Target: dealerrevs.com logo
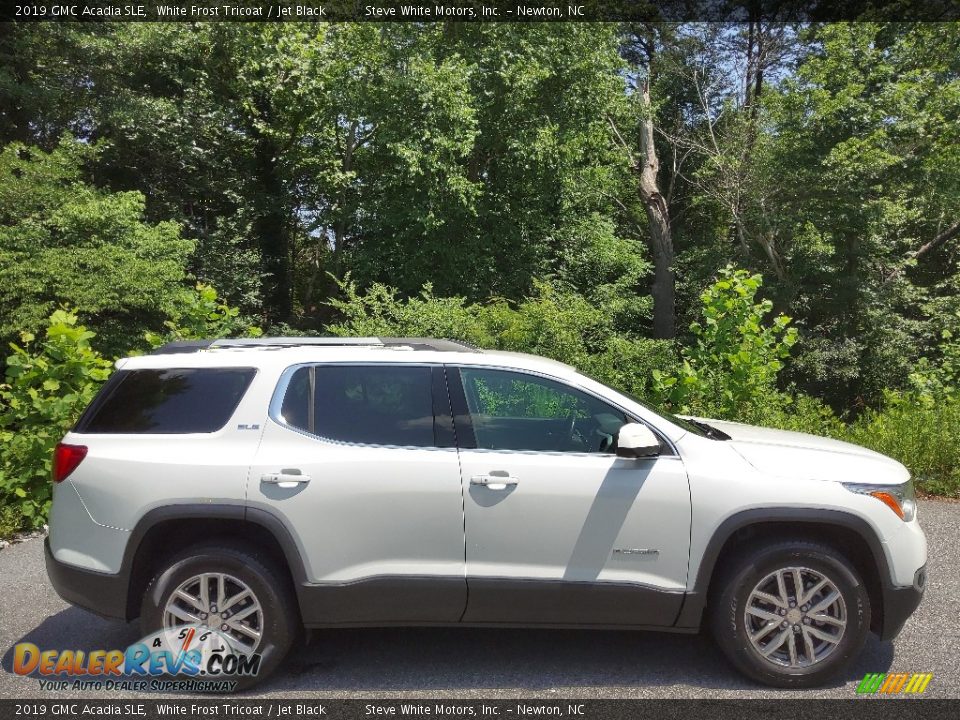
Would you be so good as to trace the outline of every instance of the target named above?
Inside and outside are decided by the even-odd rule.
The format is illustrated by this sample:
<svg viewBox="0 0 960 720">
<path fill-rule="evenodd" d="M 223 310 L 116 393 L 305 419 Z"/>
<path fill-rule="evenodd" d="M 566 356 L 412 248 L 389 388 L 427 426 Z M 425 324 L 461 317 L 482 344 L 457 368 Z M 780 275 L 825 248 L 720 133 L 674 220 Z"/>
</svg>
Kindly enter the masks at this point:
<svg viewBox="0 0 960 720">
<path fill-rule="evenodd" d="M 239 651 L 229 636 L 202 626 L 185 625 L 163 630 L 146 637 L 124 649 L 69 650 L 55 649 L 42 650 L 33 643 L 19 643 L 14 647 L 13 670 L 18 675 L 37 675 L 42 690 L 108 690 L 214 692 L 229 692 L 236 688 L 238 679 L 257 676 L 262 658 L 259 653 L 247 654 Z"/>
<path fill-rule="evenodd" d="M 923 694 L 933 677 L 933 673 L 868 673 L 859 684 L 856 691 L 859 694 Z"/>
</svg>

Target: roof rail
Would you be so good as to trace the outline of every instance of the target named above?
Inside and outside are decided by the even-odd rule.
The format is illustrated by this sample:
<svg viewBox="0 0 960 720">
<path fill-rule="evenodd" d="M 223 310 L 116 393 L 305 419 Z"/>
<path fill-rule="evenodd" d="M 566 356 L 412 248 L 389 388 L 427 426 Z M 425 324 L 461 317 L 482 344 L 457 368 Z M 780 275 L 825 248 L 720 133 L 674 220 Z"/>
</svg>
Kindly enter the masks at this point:
<svg viewBox="0 0 960 720">
<path fill-rule="evenodd" d="M 275 348 L 298 347 L 381 347 L 408 348 L 414 350 L 454 352 L 480 352 L 480 349 L 468 343 L 446 339 L 387 337 L 261 337 L 259 338 L 232 338 L 210 339 L 170 342 L 155 350 L 151 354 L 169 354 L 198 352 L 208 350 L 232 348 Z"/>
</svg>

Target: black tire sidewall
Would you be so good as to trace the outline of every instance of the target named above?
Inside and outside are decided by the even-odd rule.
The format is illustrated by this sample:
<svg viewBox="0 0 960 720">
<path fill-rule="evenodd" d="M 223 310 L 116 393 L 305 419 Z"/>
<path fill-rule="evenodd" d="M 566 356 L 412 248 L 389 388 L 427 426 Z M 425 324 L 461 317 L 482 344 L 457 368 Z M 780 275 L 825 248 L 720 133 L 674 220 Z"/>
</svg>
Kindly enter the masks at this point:
<svg viewBox="0 0 960 720">
<path fill-rule="evenodd" d="M 191 577 L 205 572 L 229 574 L 244 582 L 255 595 L 263 610 L 264 624 L 261 642 L 255 651 L 262 656 L 258 674 L 254 677 L 235 677 L 223 678 L 238 682 L 236 689 L 243 689 L 258 683 L 271 674 L 281 662 L 294 642 L 299 624 L 298 615 L 292 604 L 287 585 L 267 560 L 250 551 L 229 547 L 201 547 L 182 553 L 171 560 L 149 585 L 142 601 L 140 621 L 141 631 L 145 636 L 161 629 L 163 621 L 163 608 L 169 595 L 181 584 Z"/>
<path fill-rule="evenodd" d="M 727 578 L 726 586 L 720 595 L 712 619 L 714 635 L 721 648 L 741 671 L 759 682 L 779 687 L 812 687 L 821 685 L 838 674 L 860 653 L 869 631 L 871 610 L 867 591 L 853 567 L 833 550 L 823 546 L 803 544 L 795 546 L 779 545 L 753 553 L 738 563 Z M 840 644 L 828 658 L 808 668 L 785 668 L 774 664 L 760 656 L 749 641 L 744 623 L 744 608 L 751 591 L 763 578 L 778 569 L 791 566 L 806 567 L 823 574 L 834 583 L 845 601 L 847 613 L 847 626 Z"/>
</svg>

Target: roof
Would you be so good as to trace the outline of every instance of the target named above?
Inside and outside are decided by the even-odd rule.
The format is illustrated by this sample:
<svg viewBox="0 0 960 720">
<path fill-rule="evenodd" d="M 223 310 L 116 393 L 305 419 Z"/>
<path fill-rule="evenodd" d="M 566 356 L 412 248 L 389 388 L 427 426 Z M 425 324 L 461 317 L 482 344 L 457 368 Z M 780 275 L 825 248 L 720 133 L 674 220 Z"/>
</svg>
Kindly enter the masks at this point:
<svg viewBox="0 0 960 720">
<path fill-rule="evenodd" d="M 330 337 L 270 337 L 246 339 L 208 339 L 171 342 L 149 354 L 119 359 L 117 368 L 135 369 L 185 367 L 235 367 L 282 368 L 301 363 L 348 362 L 372 362 L 439 363 L 506 366 L 565 376 L 576 372 L 575 368 L 553 359 L 525 353 L 481 349 L 464 342 L 445 339 L 425 338 L 369 337 L 338 338 Z"/>
</svg>

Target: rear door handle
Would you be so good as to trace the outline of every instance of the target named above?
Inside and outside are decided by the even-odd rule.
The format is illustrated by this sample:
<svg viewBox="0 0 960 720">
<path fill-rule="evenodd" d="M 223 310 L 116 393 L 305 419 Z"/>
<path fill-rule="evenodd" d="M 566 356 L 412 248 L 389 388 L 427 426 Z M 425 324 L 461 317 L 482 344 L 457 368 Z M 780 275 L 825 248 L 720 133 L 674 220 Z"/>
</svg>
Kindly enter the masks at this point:
<svg viewBox="0 0 960 720">
<path fill-rule="evenodd" d="M 471 477 L 471 485 L 477 485 L 482 486 L 490 490 L 504 490 L 509 486 L 516 486 L 518 483 L 518 479 L 512 476 L 506 474 L 502 475 L 497 475 L 492 474 L 488 475 L 478 475 Z"/>
<path fill-rule="evenodd" d="M 265 473 L 260 476 L 261 483 L 274 484 L 281 488 L 289 489 L 301 484 L 310 483 L 311 477 L 296 469 L 284 469 L 275 473 Z"/>
</svg>

